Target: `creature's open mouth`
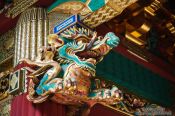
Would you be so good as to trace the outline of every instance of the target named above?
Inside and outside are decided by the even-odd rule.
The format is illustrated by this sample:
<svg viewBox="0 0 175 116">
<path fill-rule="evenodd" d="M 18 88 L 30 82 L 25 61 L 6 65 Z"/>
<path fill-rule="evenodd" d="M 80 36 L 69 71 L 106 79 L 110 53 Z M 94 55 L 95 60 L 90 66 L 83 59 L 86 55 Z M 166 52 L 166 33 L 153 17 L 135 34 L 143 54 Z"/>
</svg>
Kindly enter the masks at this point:
<svg viewBox="0 0 175 116">
<path fill-rule="evenodd" d="M 93 74 L 94 76 L 95 72 L 95 69 L 94 68 L 98 61 L 101 61 L 99 60 L 103 57 L 100 55 L 100 51 L 94 50 L 84 50 L 86 51 L 82 51 L 76 52 L 76 54 L 74 55 L 78 56 L 78 57 L 81 61 L 86 62 L 86 66 L 85 66 L 81 68 L 89 71 L 90 71 L 92 75 Z M 86 67 L 87 66 L 89 67 Z"/>
<path fill-rule="evenodd" d="M 93 60 L 91 60 L 91 63 L 93 63 L 95 65 L 100 60 L 101 56 L 100 54 L 99 51 L 96 50 L 87 50 L 87 51 L 81 51 L 81 52 L 78 52 L 76 54 L 79 57 L 80 60 L 82 60 L 82 61 L 87 61 L 88 59 L 90 59 L 90 58 L 93 59 Z M 89 60 L 90 61 L 90 60 Z M 94 61 L 93 61 L 94 60 Z"/>
</svg>

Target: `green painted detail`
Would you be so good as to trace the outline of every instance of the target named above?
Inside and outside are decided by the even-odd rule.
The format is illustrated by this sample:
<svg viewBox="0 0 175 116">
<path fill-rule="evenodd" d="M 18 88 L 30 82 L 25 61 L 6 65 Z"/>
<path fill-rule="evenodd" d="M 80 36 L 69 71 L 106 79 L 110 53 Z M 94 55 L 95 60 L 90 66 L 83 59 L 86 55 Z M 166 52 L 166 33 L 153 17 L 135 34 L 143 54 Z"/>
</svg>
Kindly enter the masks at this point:
<svg viewBox="0 0 175 116">
<path fill-rule="evenodd" d="M 81 0 L 81 2 L 86 3 L 87 0 Z"/>
<path fill-rule="evenodd" d="M 91 0 L 89 4 L 88 3 L 88 7 L 92 10 L 90 11 L 94 11 L 93 12 L 99 9 L 105 5 L 105 0 Z"/>
<path fill-rule="evenodd" d="M 90 10 L 94 12 L 95 11 L 99 9 L 105 5 L 105 0 L 91 0 L 88 5 L 88 6 L 90 9 Z M 56 7 L 61 4 L 65 3 L 66 2 L 70 2 L 74 1 L 75 2 L 79 2 L 86 3 L 87 0 L 56 0 L 56 2 L 55 2 L 49 7 L 48 7 L 47 11 L 49 12 Z"/>
<path fill-rule="evenodd" d="M 78 58 L 79 57 L 74 54 L 70 54 L 66 52 L 68 48 L 71 48 L 76 51 L 81 51 L 85 50 L 86 44 L 79 45 L 75 43 L 77 42 L 71 42 L 69 43 L 68 43 L 58 49 L 58 56 L 64 58 L 69 59 L 67 60 L 73 61 L 78 65 L 83 67 L 87 67 L 95 71 L 95 67 L 96 69 L 95 65 L 92 64 L 85 61 L 82 61 Z"/>
<path fill-rule="evenodd" d="M 154 73 L 140 65 L 130 60 L 119 54 L 112 51 L 106 56 L 102 62 L 97 65 L 97 76 L 103 77 L 106 81 L 107 80 L 111 81 L 122 87 L 125 87 L 128 91 L 137 95 L 150 101 L 154 103 L 160 104 L 164 106 L 172 106 L 174 102 L 173 99 L 174 98 L 171 93 L 172 88 L 175 88 L 175 85 L 174 85 L 169 81 L 158 75 Z"/>
</svg>

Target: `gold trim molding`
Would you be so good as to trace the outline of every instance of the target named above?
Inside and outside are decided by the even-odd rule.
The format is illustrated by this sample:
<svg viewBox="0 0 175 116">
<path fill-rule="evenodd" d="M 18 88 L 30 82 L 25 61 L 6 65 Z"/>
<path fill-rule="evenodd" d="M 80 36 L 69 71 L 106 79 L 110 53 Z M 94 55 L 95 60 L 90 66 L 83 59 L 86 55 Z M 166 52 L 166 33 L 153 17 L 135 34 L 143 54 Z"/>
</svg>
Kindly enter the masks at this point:
<svg viewBox="0 0 175 116">
<path fill-rule="evenodd" d="M 103 23 L 108 21 L 118 15 L 121 14 L 124 9 L 130 5 L 136 2 L 138 0 L 109 0 L 107 4 L 105 6 L 94 12 L 90 15 L 87 17 L 83 19 L 83 23 L 87 25 L 92 28 L 94 28 Z"/>
</svg>

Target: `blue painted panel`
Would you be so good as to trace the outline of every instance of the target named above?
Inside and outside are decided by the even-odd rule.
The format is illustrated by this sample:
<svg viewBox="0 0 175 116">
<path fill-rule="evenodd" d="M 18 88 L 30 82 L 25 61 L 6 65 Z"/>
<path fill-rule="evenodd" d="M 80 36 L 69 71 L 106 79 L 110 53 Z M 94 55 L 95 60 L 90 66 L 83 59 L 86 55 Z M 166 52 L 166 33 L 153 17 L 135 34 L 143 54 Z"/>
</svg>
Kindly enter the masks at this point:
<svg viewBox="0 0 175 116">
<path fill-rule="evenodd" d="M 78 15 L 74 15 L 72 16 L 60 23 L 54 27 L 54 33 L 59 33 L 65 29 L 73 25 L 79 21 L 80 19 Z"/>
</svg>

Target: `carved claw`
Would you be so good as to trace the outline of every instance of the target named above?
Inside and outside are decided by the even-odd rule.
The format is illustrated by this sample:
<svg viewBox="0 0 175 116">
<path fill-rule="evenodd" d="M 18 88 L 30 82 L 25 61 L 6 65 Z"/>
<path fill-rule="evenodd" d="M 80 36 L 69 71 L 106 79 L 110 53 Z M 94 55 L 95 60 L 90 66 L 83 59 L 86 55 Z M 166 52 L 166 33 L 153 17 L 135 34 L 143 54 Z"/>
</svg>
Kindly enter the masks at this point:
<svg viewBox="0 0 175 116">
<path fill-rule="evenodd" d="M 71 90 L 73 89 L 74 91 L 77 87 L 77 84 L 75 79 L 73 78 L 66 80 L 65 85 L 65 87 Z"/>
</svg>

